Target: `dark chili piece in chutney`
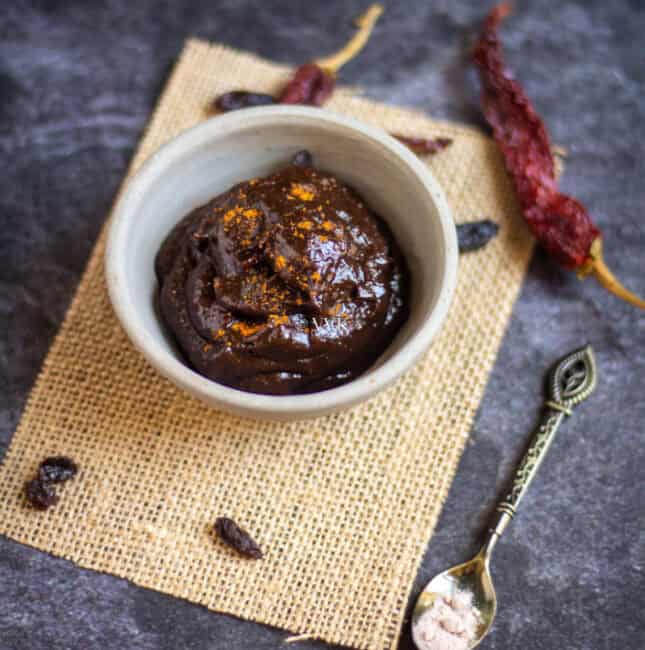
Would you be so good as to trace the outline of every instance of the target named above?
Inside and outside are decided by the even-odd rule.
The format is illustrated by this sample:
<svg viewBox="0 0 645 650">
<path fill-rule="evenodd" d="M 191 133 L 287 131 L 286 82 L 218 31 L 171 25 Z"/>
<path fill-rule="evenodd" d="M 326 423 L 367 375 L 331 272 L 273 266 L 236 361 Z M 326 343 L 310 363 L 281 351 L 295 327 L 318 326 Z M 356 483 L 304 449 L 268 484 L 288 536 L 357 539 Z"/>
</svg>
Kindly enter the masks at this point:
<svg viewBox="0 0 645 650">
<path fill-rule="evenodd" d="M 526 221 L 537 241 L 564 268 L 576 271 L 581 276 L 594 275 L 601 285 L 622 299 L 641 308 L 645 308 L 645 302 L 626 289 L 613 275 L 603 260 L 601 233 L 582 204 L 572 197 L 559 192 L 550 140 L 546 128 L 520 84 L 510 74 L 504 60 L 501 42 L 497 30 L 502 21 L 511 12 L 511 4 L 503 3 L 494 8 L 485 20 L 482 30 L 473 52 L 473 59 L 478 71 L 482 87 L 481 106 L 504 158 L 507 170 L 512 180 Z"/>
</svg>

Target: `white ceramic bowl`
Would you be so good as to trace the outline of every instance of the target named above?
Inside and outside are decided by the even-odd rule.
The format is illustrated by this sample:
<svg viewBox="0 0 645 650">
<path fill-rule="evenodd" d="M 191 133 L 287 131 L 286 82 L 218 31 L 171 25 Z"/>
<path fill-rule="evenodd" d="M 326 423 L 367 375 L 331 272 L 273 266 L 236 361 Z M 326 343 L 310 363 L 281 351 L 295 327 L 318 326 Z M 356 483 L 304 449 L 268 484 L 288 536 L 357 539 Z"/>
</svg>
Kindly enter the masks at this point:
<svg viewBox="0 0 645 650">
<path fill-rule="evenodd" d="M 382 130 L 322 109 L 294 106 L 279 106 L 248 109 L 212 118 L 175 138 L 151 157 L 128 184 L 117 205 L 110 228 L 106 259 L 107 284 L 113 307 L 132 343 L 161 374 L 206 403 L 244 416 L 285 420 L 313 417 L 351 406 L 376 394 L 407 369 L 425 352 L 445 319 L 455 287 L 458 254 L 455 229 L 451 213 L 438 182 L 416 156 Z M 404 253 L 413 276 L 410 317 L 393 342 L 369 371 L 346 385 L 312 394 L 292 396 L 256 395 L 224 386 L 195 373 L 181 358 L 155 310 L 157 285 L 153 268 L 155 255 L 168 232 L 185 214 L 241 181 L 273 172 L 301 149 L 311 150 L 317 167 L 333 172 L 356 189 L 389 224 Z"/>
</svg>

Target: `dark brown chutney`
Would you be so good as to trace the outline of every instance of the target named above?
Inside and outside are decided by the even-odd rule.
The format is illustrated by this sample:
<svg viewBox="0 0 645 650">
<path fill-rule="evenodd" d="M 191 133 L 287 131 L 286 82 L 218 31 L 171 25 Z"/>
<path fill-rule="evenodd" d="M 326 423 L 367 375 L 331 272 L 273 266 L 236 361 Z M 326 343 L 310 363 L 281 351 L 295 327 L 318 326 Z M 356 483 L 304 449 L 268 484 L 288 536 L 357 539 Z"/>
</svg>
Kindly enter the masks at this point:
<svg viewBox="0 0 645 650">
<path fill-rule="evenodd" d="M 187 215 L 170 233 L 156 256 L 155 268 L 160 287 L 159 304 L 162 317 L 192 367 L 214 381 L 246 391 L 273 395 L 318 392 L 347 382 L 366 371 L 386 348 L 407 318 L 409 274 L 404 259 L 386 224 L 366 206 L 356 192 L 328 173 L 313 168 L 308 152 L 299 152 L 290 164 L 270 176 L 240 183 Z"/>
</svg>

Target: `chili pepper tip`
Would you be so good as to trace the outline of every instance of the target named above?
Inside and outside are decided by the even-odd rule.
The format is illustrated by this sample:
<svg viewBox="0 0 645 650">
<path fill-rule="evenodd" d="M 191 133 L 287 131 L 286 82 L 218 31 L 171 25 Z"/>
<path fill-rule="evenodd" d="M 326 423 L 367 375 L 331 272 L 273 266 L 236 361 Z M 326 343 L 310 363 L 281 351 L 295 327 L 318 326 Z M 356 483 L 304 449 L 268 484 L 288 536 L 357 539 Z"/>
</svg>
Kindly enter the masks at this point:
<svg viewBox="0 0 645 650">
<path fill-rule="evenodd" d="M 315 63 L 327 73 L 333 75 L 337 74 L 339 69 L 357 55 L 367 42 L 374 27 L 377 21 L 384 10 L 382 5 L 375 3 L 370 6 L 365 13 L 358 17 L 355 22 L 358 28 L 356 32 L 343 48 L 336 53 L 328 57 L 316 60 Z"/>
<path fill-rule="evenodd" d="M 609 269 L 604 261 L 602 251 L 602 240 L 598 237 L 593 243 L 591 247 L 588 260 L 579 273 L 583 277 L 590 274 L 594 276 L 601 285 L 610 292 L 626 302 L 642 309 L 645 309 L 645 300 L 640 298 L 624 287 Z"/>
<path fill-rule="evenodd" d="M 504 19 L 510 15 L 513 11 L 513 2 L 502 2 L 497 5 L 493 10 L 495 13 L 497 18 L 500 20 Z"/>
</svg>

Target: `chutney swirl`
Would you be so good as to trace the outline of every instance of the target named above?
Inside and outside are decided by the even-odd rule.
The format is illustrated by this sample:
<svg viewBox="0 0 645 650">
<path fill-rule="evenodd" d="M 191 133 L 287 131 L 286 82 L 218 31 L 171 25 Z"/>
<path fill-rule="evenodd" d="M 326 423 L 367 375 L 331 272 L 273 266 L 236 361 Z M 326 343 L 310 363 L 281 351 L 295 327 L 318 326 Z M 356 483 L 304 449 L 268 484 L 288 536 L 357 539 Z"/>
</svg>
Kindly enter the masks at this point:
<svg viewBox="0 0 645 650">
<path fill-rule="evenodd" d="M 191 366 L 201 374 L 217 382 L 249 392 L 278 395 L 316 392 L 346 383 L 367 370 L 390 343 L 408 316 L 409 275 L 404 259 L 388 227 L 351 188 L 331 174 L 313 168 L 308 152 L 299 152 L 291 163 L 270 176 L 242 182 L 187 215 L 169 234 L 157 254 L 155 268 L 159 284 L 159 308 L 163 320 Z"/>
</svg>

